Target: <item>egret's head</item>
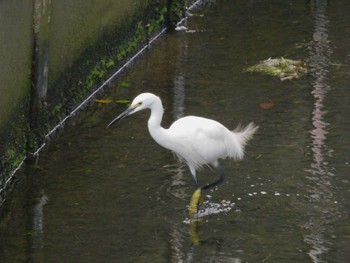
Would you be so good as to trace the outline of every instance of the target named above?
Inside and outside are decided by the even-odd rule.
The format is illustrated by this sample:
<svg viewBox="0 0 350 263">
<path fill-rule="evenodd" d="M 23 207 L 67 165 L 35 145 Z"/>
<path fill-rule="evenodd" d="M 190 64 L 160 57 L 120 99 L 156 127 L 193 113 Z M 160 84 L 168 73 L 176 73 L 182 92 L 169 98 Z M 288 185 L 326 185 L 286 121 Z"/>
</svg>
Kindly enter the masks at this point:
<svg viewBox="0 0 350 263">
<path fill-rule="evenodd" d="M 118 121 L 124 118 L 129 115 L 133 114 L 139 111 L 146 109 L 151 108 L 153 103 L 157 100 L 161 100 L 157 96 L 151 93 L 143 93 L 134 98 L 134 99 L 129 107 L 123 112 L 113 120 L 111 121 L 107 127 L 108 128 Z"/>
</svg>

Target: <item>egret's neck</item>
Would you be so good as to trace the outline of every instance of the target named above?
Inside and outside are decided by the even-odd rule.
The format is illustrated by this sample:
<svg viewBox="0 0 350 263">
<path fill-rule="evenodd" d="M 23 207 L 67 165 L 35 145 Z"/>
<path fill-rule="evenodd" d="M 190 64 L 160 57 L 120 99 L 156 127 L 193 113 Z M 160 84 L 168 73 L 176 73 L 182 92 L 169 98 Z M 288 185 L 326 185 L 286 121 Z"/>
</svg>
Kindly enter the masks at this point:
<svg viewBox="0 0 350 263">
<path fill-rule="evenodd" d="M 155 101 L 150 108 L 151 112 L 150 119 L 149 117 L 148 124 L 148 128 L 151 135 L 155 141 L 161 145 L 166 147 L 164 144 L 164 139 L 165 139 L 167 135 L 166 133 L 166 129 L 165 129 L 161 127 L 161 123 L 164 111 L 161 101 L 159 100 L 160 101 Z"/>
</svg>

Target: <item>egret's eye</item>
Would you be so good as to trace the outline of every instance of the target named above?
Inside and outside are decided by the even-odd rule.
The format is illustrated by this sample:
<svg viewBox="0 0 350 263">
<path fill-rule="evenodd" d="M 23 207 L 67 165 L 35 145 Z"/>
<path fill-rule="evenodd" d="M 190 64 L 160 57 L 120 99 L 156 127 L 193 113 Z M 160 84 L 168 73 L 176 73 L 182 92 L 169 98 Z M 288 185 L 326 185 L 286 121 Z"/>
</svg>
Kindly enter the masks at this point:
<svg viewBox="0 0 350 263">
<path fill-rule="evenodd" d="M 136 106 L 141 106 L 142 104 L 142 102 L 140 102 L 136 104 L 138 105 Z"/>
</svg>

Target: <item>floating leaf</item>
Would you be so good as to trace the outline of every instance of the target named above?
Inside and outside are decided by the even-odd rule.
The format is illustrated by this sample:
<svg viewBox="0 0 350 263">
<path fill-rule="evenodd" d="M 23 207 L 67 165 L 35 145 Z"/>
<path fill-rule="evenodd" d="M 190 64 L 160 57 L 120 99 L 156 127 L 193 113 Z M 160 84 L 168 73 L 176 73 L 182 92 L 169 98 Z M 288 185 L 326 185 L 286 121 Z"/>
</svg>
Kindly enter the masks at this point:
<svg viewBox="0 0 350 263">
<path fill-rule="evenodd" d="M 121 104 L 129 104 L 132 102 L 129 100 L 117 100 L 116 103 Z"/>
<path fill-rule="evenodd" d="M 114 101 L 110 99 L 101 99 L 99 100 L 95 100 L 95 102 L 100 103 L 106 104 L 111 103 Z"/>
<path fill-rule="evenodd" d="M 265 103 L 261 103 L 259 104 L 260 108 L 266 110 L 271 109 L 274 105 L 275 104 L 271 102 L 267 102 Z"/>
</svg>

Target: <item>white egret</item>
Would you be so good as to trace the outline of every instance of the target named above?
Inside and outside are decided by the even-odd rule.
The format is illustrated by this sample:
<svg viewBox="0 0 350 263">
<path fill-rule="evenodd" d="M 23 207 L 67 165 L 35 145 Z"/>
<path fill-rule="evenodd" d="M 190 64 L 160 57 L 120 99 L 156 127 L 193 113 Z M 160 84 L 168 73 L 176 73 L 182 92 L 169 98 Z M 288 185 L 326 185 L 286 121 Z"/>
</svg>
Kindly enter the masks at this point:
<svg viewBox="0 0 350 263">
<path fill-rule="evenodd" d="M 193 116 L 189 116 L 181 118 L 175 121 L 168 129 L 161 127 L 162 116 L 164 112 L 161 100 L 159 97 L 151 93 L 142 93 L 135 98 L 127 109 L 108 124 L 107 128 L 127 116 L 145 109 L 151 109 L 151 114 L 148 123 L 148 127 L 150 134 L 155 141 L 162 146 L 174 152 L 178 157 L 186 162 L 194 179 L 197 188 L 192 197 L 190 207 L 190 215 L 196 214 L 198 204 L 201 196 L 201 190 L 209 188 L 218 184 L 224 180 L 223 173 L 219 168 L 219 159 L 231 158 L 238 161 L 244 157 L 244 148 L 248 140 L 252 138 L 253 134 L 257 131 L 258 127 L 251 123 L 243 129 L 239 127 L 231 131 L 217 121 L 201 117 Z M 218 170 L 220 177 L 217 181 L 207 185 L 199 187 L 196 175 L 196 170 L 204 165 L 211 165 Z"/>
</svg>

